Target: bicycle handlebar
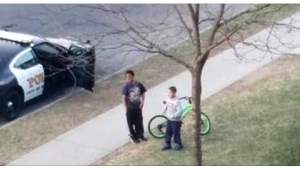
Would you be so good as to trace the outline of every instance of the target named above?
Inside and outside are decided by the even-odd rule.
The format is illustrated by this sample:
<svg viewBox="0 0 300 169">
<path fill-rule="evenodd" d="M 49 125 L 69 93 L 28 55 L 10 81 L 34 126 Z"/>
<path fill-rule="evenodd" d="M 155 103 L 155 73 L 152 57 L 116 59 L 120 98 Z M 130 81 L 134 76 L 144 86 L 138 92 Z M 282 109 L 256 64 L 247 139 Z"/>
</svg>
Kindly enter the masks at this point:
<svg viewBox="0 0 300 169">
<path fill-rule="evenodd" d="M 186 96 L 184 97 L 179 98 L 179 100 L 185 99 L 186 100 L 190 101 L 190 103 L 192 98 L 187 96 Z M 163 104 L 166 104 L 166 101 L 163 101 Z"/>
<path fill-rule="evenodd" d="M 179 100 L 183 99 L 187 100 L 191 100 L 193 98 L 186 96 L 184 97 L 179 98 Z"/>
</svg>

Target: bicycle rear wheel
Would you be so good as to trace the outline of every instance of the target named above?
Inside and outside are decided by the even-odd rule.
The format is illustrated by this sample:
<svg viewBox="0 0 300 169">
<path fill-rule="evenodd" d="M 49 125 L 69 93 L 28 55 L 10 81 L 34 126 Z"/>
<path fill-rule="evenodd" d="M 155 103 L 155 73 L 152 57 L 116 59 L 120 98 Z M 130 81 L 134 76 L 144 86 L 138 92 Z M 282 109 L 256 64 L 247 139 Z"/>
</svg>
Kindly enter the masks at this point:
<svg viewBox="0 0 300 169">
<path fill-rule="evenodd" d="M 205 113 L 201 113 L 201 135 L 205 135 L 208 134 L 211 128 L 211 123 L 209 118 Z"/>
<path fill-rule="evenodd" d="M 155 137 L 156 138 L 164 138 L 166 130 L 167 118 L 165 116 L 161 115 L 157 115 L 153 117 L 152 117 L 149 122 L 148 125 L 148 130 L 151 136 Z"/>
</svg>

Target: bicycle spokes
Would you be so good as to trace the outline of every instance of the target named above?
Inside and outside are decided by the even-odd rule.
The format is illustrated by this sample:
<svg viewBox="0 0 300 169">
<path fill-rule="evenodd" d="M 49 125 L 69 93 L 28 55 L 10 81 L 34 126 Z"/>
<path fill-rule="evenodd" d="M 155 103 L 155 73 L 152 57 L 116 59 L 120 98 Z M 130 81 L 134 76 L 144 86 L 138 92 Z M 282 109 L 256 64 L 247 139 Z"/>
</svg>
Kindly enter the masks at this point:
<svg viewBox="0 0 300 169">
<path fill-rule="evenodd" d="M 153 117 L 150 121 L 148 125 L 148 129 L 150 134 L 154 137 L 159 138 L 163 138 L 166 132 L 167 118 L 165 116 L 161 115 L 156 115 L 158 116 Z"/>
</svg>

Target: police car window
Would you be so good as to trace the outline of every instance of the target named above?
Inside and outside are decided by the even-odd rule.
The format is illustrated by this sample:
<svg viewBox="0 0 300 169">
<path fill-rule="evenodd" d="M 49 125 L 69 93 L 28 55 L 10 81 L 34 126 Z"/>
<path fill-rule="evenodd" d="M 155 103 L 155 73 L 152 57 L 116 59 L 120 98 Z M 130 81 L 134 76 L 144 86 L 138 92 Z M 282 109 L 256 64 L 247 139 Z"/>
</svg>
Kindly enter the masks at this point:
<svg viewBox="0 0 300 169">
<path fill-rule="evenodd" d="M 31 51 L 29 51 L 27 52 L 20 57 L 16 62 L 14 66 L 17 68 L 23 69 L 27 69 L 34 66 L 38 64 L 38 62 Z"/>
<path fill-rule="evenodd" d="M 34 47 L 33 48 L 33 49 L 38 56 L 39 57 L 46 58 L 56 56 L 60 54 L 62 52 L 53 46 L 47 43 L 43 43 L 43 44 L 38 45 Z"/>
</svg>

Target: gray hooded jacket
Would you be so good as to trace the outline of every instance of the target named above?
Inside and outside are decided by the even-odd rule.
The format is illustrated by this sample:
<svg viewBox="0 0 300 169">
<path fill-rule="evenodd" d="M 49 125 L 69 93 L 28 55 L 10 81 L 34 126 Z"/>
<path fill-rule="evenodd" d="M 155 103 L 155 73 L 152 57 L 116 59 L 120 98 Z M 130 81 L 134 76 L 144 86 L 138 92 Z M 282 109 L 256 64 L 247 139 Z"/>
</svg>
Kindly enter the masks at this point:
<svg viewBox="0 0 300 169">
<path fill-rule="evenodd" d="M 182 107 L 180 102 L 179 97 L 177 97 L 171 98 L 167 97 L 165 109 L 164 109 L 163 113 L 169 120 L 174 121 L 181 121 L 182 117 Z"/>
</svg>

